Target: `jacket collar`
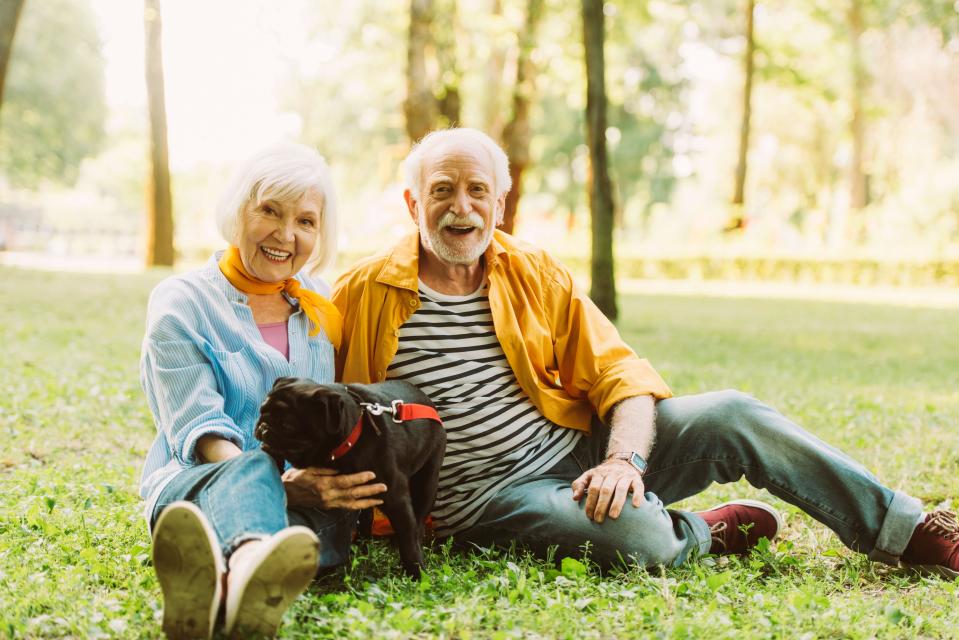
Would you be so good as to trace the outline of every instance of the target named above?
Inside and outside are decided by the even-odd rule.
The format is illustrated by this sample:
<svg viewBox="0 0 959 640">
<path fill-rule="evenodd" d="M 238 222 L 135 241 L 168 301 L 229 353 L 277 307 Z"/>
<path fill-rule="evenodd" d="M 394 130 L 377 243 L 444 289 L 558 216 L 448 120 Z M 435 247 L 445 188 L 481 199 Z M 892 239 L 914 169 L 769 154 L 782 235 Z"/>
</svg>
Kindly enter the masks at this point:
<svg viewBox="0 0 959 640">
<path fill-rule="evenodd" d="M 418 230 L 401 239 L 391 250 L 377 276 L 376 281 L 386 285 L 417 292 L 418 288 L 418 268 L 420 244 L 420 236 Z M 486 273 L 490 274 L 499 268 L 505 268 L 509 266 L 507 243 L 509 236 L 495 229 L 490 245 L 484 253 L 484 258 L 488 267 Z"/>
</svg>

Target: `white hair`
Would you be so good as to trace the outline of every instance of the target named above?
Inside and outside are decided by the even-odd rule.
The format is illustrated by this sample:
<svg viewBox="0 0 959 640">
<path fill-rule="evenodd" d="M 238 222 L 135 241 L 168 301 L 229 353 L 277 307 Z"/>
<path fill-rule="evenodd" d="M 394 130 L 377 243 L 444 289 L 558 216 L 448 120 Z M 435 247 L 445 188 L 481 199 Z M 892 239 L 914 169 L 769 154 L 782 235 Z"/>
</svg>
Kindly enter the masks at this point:
<svg viewBox="0 0 959 640">
<path fill-rule="evenodd" d="M 329 169 L 324 159 L 315 149 L 295 143 L 280 143 L 261 150 L 249 158 L 231 178 L 218 203 L 215 216 L 218 229 L 227 243 L 236 244 L 242 228 L 242 219 L 248 207 L 270 199 L 285 203 L 297 203 L 311 188 L 319 191 L 323 198 L 322 209 L 319 213 L 317 242 L 305 266 L 309 272 L 316 273 L 331 265 L 336 258 L 337 246 L 337 204 Z"/>
<path fill-rule="evenodd" d="M 486 133 L 473 128 L 449 128 L 430 132 L 414 145 L 403 163 L 405 186 L 419 200 L 422 177 L 422 162 L 431 150 L 444 143 L 458 141 L 470 141 L 478 143 L 489 153 L 494 172 L 494 193 L 497 200 L 511 189 L 511 181 L 508 157 L 501 147 Z"/>
</svg>

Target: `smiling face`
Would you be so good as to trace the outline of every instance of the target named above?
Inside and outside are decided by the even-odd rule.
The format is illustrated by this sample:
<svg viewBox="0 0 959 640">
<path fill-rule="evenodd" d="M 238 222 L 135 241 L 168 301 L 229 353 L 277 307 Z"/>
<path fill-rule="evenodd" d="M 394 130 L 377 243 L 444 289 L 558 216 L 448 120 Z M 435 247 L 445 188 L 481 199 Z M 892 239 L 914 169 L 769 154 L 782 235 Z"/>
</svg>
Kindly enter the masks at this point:
<svg viewBox="0 0 959 640">
<path fill-rule="evenodd" d="M 409 191 L 405 194 L 410 213 L 419 228 L 423 248 L 438 259 L 449 264 L 471 265 L 476 263 L 489 245 L 496 225 L 502 222 L 505 194 L 498 199 L 495 195 L 495 181 L 492 157 L 479 143 L 468 140 L 452 140 L 431 150 L 423 160 L 420 193 L 414 194 Z"/>
<path fill-rule="evenodd" d="M 317 243 L 320 217 L 323 207 L 323 196 L 317 189 L 309 189 L 298 202 L 282 201 L 267 199 L 249 204 L 241 219 L 241 225 L 237 241 L 237 245 L 243 265 L 249 275 L 258 280 L 271 283 L 288 279 L 298 272 L 310 257 Z"/>
</svg>

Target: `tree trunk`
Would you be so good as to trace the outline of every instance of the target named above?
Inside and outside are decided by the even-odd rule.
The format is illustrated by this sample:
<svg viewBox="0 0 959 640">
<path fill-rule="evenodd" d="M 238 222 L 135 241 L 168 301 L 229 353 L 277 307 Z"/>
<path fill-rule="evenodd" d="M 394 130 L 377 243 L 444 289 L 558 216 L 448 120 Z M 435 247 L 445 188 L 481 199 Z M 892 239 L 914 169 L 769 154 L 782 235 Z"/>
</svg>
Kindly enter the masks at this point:
<svg viewBox="0 0 959 640">
<path fill-rule="evenodd" d="M 502 137 L 505 149 L 510 161 L 510 172 L 512 180 L 512 188 L 506 197 L 503 230 L 508 233 L 513 233 L 518 206 L 522 193 L 522 176 L 530 161 L 529 147 L 531 135 L 529 116 L 529 110 L 535 91 L 535 81 L 536 69 L 532 59 L 532 53 L 535 47 L 537 31 L 543 12 L 543 0 L 528 0 L 526 17 L 518 38 L 518 51 L 515 83 L 512 95 L 512 114 L 511 119 L 504 128 Z"/>
<path fill-rule="evenodd" d="M 611 180 L 608 171 L 608 157 L 606 145 L 606 98 L 604 60 L 604 21 L 603 0 L 582 0 L 582 8 L 587 90 L 586 124 L 591 170 L 589 194 L 591 213 L 592 247 L 591 262 L 591 297 L 597 306 L 612 320 L 616 320 L 617 312 L 614 272 L 613 239 L 614 217 Z"/>
<path fill-rule="evenodd" d="M 426 64 L 426 48 L 431 41 L 430 34 L 430 26 L 432 22 L 433 10 L 432 0 L 410 0 L 410 18 L 407 55 L 407 96 L 404 102 L 404 110 L 407 134 L 411 142 L 416 142 L 432 129 L 437 118 L 438 106 L 431 90 Z"/>
<path fill-rule="evenodd" d="M 489 62 L 483 68 L 483 94 L 480 98 L 482 106 L 482 115 L 481 124 L 482 130 L 495 139 L 502 139 L 502 132 L 504 125 L 504 116 L 500 98 L 502 94 L 506 53 L 506 49 L 500 38 L 488 33 L 487 38 L 489 42 L 490 50 Z M 488 0 L 490 18 L 497 26 L 503 19 L 503 10 L 501 0 Z M 492 33 L 499 35 L 498 29 Z"/>
<path fill-rule="evenodd" d="M 868 204 L 867 178 L 863 168 L 865 139 L 865 117 L 863 111 L 863 96 L 865 92 L 866 78 L 862 59 L 860 39 L 864 28 L 863 23 L 861 0 L 851 0 L 848 13 L 851 53 L 852 95 L 851 102 L 851 119 L 850 123 L 852 142 L 852 155 L 850 171 L 850 207 L 854 210 L 860 210 Z"/>
<path fill-rule="evenodd" d="M 461 75 L 457 61 L 456 48 L 461 30 L 457 22 L 457 9 L 456 0 L 448 0 L 439 7 L 440 20 L 432 25 L 433 42 L 436 57 L 438 77 L 435 84 L 437 90 L 433 94 L 436 101 L 439 118 L 437 124 L 444 127 L 459 126 L 460 120 L 461 101 L 459 90 Z"/>
<path fill-rule="evenodd" d="M 147 248 L 146 263 L 150 266 L 172 266 L 174 261 L 172 203 L 168 155 L 167 128 L 161 42 L 161 20 L 159 0 L 145 0 L 146 60 L 146 79 L 149 109 L 151 141 L 151 173 L 148 188 L 148 201 Z"/>
<path fill-rule="evenodd" d="M 13 42 L 24 0 L 0 0 L 0 110 L 2 110 L 4 90 L 6 74 L 13 47 Z"/>
<path fill-rule="evenodd" d="M 743 105 L 740 130 L 739 149 L 732 202 L 733 208 L 729 229 L 738 229 L 745 226 L 744 211 L 744 193 L 747 170 L 751 115 L 751 99 L 754 74 L 754 57 L 755 51 L 754 26 L 755 0 L 747 0 L 746 21 L 746 49 L 744 59 L 744 72 Z"/>
</svg>

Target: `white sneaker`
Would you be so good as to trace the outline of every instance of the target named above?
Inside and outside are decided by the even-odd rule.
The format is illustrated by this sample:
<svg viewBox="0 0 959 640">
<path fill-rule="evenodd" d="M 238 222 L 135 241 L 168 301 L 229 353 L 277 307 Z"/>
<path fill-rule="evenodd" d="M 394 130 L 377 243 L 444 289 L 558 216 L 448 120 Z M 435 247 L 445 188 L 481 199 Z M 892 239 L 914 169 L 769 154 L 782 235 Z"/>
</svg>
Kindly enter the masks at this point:
<svg viewBox="0 0 959 640">
<path fill-rule="evenodd" d="M 223 573 L 223 560 L 215 534 L 200 509 L 190 502 L 180 501 L 167 506 L 160 515 L 154 527 L 152 553 L 154 567 L 163 595 L 163 630 L 167 638 L 181 640 L 211 637 L 222 597 L 221 580 Z"/>
<path fill-rule="evenodd" d="M 239 638 L 275 636 L 285 611 L 290 605 L 309 585 L 317 572 L 319 557 L 319 542 L 313 531 L 303 526 L 292 526 L 256 543 L 256 547 L 236 559 L 236 566 L 231 567 L 228 577 L 225 630 L 232 637 Z"/>
</svg>

